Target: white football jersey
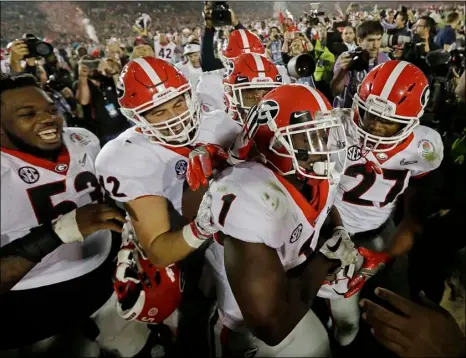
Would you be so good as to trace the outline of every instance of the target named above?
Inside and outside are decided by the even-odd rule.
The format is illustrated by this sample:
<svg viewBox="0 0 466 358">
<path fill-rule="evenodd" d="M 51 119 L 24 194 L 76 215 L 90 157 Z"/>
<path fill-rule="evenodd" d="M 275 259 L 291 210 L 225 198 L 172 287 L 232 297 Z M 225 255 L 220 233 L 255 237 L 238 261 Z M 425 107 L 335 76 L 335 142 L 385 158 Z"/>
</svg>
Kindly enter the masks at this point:
<svg viewBox="0 0 466 358">
<path fill-rule="evenodd" d="M 158 41 L 154 41 L 154 49 L 155 57 L 162 59 L 168 62 L 173 63 L 173 62 L 175 58 L 174 52 L 175 53 L 176 46 L 174 43 L 170 42 L 168 44 L 164 45 L 160 44 Z"/>
<path fill-rule="evenodd" d="M 415 128 L 412 134 L 403 142 L 389 152 L 372 152 L 362 153 L 359 145 L 360 141 L 353 126 L 350 122 L 350 111 L 344 111 L 342 119 L 346 129 L 348 144 L 347 160 L 345 172 L 341 177 L 335 201 L 335 205 L 339 212 L 344 225 L 348 232 L 355 233 L 377 229 L 388 220 L 396 205 L 397 198 L 408 186 L 410 179 L 421 176 L 437 168 L 443 159 L 443 145 L 441 137 L 435 130 L 421 125 Z M 370 161 L 376 169 L 370 169 Z"/>
<path fill-rule="evenodd" d="M 196 95 L 201 107 L 202 112 L 208 112 L 216 109 L 225 110 L 226 108 L 224 100 L 223 80 L 225 71 L 225 69 L 220 69 L 213 71 L 205 72 L 200 75 L 196 90 Z M 291 83 L 291 79 L 285 67 L 280 65 L 281 66 L 277 66 L 279 72 L 282 77 L 283 83 L 287 84 Z"/>
<path fill-rule="evenodd" d="M 262 243 L 276 250 L 286 271 L 303 263 L 310 254 L 315 250 L 318 240 L 320 230 L 333 204 L 333 197 L 336 186 L 330 186 L 327 180 L 322 180 L 319 186 L 319 198 L 317 206 L 311 206 L 302 194 L 284 178 L 270 170 L 261 164 L 252 162 L 245 162 L 225 170 L 211 182 L 209 190 L 212 196 L 212 204 L 211 208 L 214 222 L 223 233 L 240 240 L 255 243 Z M 244 330 L 243 317 L 229 285 L 224 265 L 224 253 L 222 244 L 216 242 L 206 251 L 206 258 L 213 270 L 217 294 L 217 301 L 220 319 L 229 328 L 236 331 Z"/>
<path fill-rule="evenodd" d="M 64 146 L 56 163 L 27 154 L 2 148 L 1 155 L 1 247 L 25 235 L 33 228 L 45 222 L 49 222 L 66 213 L 102 198 L 102 193 L 95 174 L 94 162 L 100 148 L 98 138 L 87 130 L 80 128 L 64 128 L 63 133 Z M 21 290 L 44 286 L 70 280 L 90 272 L 102 264 L 110 252 L 111 242 L 110 230 L 102 230 L 88 237 L 81 243 L 64 244 L 45 257 L 22 279 L 14 286 L 13 290 Z"/>
<path fill-rule="evenodd" d="M 185 147 L 177 148 L 172 148 L 151 142 L 133 126 L 121 134 L 115 139 L 106 144 L 100 152 L 96 161 L 96 166 L 100 183 L 114 200 L 121 202 L 127 202 L 146 195 L 162 196 L 172 203 L 175 210 L 181 215 L 181 208 L 183 188 L 187 167 L 187 160 L 192 148 Z M 219 111 L 202 116 L 199 136 L 196 143 L 209 143 L 221 145 L 226 148 L 230 145 L 241 130 L 241 126 L 230 119 L 226 113 Z"/>
<path fill-rule="evenodd" d="M 180 62 L 175 65 L 189 80 L 192 87 L 193 88 L 195 89 L 197 85 L 199 78 L 203 72 L 201 67 L 197 68 L 193 67 L 193 66 L 190 61 L 186 61 L 188 62 Z"/>
</svg>

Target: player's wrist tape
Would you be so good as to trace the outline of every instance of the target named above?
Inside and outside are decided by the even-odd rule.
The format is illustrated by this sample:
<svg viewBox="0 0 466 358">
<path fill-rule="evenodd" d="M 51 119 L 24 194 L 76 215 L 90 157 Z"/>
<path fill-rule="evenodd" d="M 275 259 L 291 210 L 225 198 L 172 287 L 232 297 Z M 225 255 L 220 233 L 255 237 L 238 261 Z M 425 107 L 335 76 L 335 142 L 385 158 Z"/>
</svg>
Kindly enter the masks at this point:
<svg viewBox="0 0 466 358">
<path fill-rule="evenodd" d="M 347 231 L 346 230 L 343 226 L 335 226 L 333 230 L 333 232 L 341 230 Z"/>
<path fill-rule="evenodd" d="M 82 242 L 84 239 L 78 227 L 76 220 L 76 210 L 74 210 L 62 216 L 53 224 L 53 228 L 55 232 L 60 238 L 64 243 L 70 243 L 78 241 Z"/>
<path fill-rule="evenodd" d="M 194 231 L 197 231 L 197 228 L 196 228 L 194 223 L 192 222 L 183 227 L 182 233 L 185 241 L 189 246 L 196 249 L 200 247 L 204 242 L 204 240 L 199 238 L 200 237 L 196 236 Z"/>
<path fill-rule="evenodd" d="M 60 246 L 63 242 L 53 229 L 51 223 L 47 223 L 32 229 L 29 233 L 22 237 L 15 240 L 0 248 L 0 257 L 15 256 L 24 258 L 31 262 L 38 263 L 47 255 Z"/>
</svg>

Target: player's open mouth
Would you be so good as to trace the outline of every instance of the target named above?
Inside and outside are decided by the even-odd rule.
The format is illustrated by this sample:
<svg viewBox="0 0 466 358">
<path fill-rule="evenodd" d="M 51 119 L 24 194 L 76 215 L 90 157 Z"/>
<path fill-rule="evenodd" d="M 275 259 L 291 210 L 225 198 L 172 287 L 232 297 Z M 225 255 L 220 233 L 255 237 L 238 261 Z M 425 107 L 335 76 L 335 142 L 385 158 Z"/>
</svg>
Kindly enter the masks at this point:
<svg viewBox="0 0 466 358">
<path fill-rule="evenodd" d="M 51 129 L 47 129 L 42 131 L 37 134 L 42 140 L 48 143 L 54 143 L 60 140 L 61 139 L 61 135 L 56 127 Z"/>
</svg>

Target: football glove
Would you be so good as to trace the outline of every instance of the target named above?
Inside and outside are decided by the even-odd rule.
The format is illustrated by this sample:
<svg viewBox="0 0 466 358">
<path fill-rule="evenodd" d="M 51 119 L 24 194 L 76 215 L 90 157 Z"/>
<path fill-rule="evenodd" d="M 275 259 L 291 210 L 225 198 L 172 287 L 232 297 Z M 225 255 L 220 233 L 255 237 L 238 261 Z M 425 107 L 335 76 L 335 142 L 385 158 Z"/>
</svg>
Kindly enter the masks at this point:
<svg viewBox="0 0 466 358">
<path fill-rule="evenodd" d="M 206 144 L 198 147 L 191 151 L 189 157 L 186 177 L 188 184 L 192 191 L 198 190 L 200 186 L 208 186 L 208 179 L 212 174 L 213 170 L 216 166 L 218 161 L 226 161 L 228 157 L 227 152 L 222 148 L 213 144 Z"/>
<path fill-rule="evenodd" d="M 364 261 L 362 266 L 360 270 L 352 276 L 348 284 L 348 290 L 346 294 L 345 293 L 345 298 L 349 298 L 361 290 L 367 280 L 369 279 L 382 269 L 391 259 L 391 256 L 386 253 L 380 252 L 375 252 L 361 246 L 358 250 L 360 255 L 364 257 Z"/>
</svg>

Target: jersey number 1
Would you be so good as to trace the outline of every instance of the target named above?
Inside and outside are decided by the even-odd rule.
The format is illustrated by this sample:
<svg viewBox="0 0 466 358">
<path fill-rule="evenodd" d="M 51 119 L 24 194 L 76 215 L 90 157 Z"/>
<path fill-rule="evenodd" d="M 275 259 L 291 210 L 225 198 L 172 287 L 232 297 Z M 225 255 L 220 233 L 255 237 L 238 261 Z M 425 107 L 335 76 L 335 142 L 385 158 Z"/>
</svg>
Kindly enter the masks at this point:
<svg viewBox="0 0 466 358">
<path fill-rule="evenodd" d="M 219 215 L 219 224 L 223 226 L 224 226 L 225 220 L 228 213 L 233 202 L 236 198 L 237 197 L 233 194 L 227 194 L 222 197 L 223 204 Z"/>
</svg>

